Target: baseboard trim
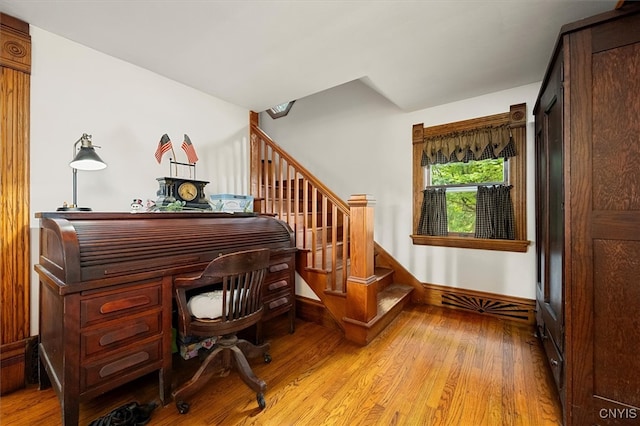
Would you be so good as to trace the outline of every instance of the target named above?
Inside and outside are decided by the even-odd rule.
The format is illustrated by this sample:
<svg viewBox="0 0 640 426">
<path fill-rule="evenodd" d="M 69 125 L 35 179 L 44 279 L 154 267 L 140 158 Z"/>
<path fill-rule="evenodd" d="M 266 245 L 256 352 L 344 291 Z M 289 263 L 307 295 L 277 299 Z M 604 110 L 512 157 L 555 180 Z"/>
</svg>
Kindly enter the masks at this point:
<svg viewBox="0 0 640 426">
<path fill-rule="evenodd" d="M 535 325 L 535 310 L 536 304 L 535 300 L 501 295 L 465 289 L 455 288 L 422 283 L 424 291 L 423 297 L 418 301 L 414 300 L 414 302 L 460 310 L 471 311 L 479 314 L 492 316 L 511 321 L 528 325 Z"/>
<path fill-rule="evenodd" d="M 26 342 L 23 340 L 6 344 L 0 345 L 0 396 L 25 387 L 25 364 Z"/>
<path fill-rule="evenodd" d="M 535 300 L 501 295 L 465 289 L 456 288 L 423 283 L 420 296 L 411 298 L 413 303 L 437 306 L 446 308 L 473 312 L 482 315 L 488 315 L 505 320 L 530 326 L 535 326 L 535 314 L 536 304 Z M 297 317 L 310 322 L 340 330 L 339 326 L 322 303 L 313 299 L 296 295 L 296 313 Z"/>
</svg>

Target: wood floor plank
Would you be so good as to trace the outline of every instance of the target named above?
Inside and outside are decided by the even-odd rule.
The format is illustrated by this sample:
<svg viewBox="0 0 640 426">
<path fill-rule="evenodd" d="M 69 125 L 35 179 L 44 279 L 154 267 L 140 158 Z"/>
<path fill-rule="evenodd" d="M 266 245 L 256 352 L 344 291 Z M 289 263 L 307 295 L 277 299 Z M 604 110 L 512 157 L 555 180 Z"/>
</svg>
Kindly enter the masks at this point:
<svg viewBox="0 0 640 426">
<path fill-rule="evenodd" d="M 289 334 L 287 317 L 272 319 L 265 328 L 265 339 L 271 343 L 272 362 L 268 365 L 259 359 L 249 361 L 256 375 L 267 382 L 266 409 L 260 412 L 254 394 L 233 371 L 229 376 L 216 378 L 191 400 L 191 409 L 187 415 L 179 415 L 173 402 L 154 411 L 149 426 L 248 425 L 256 426 L 319 425 L 488 425 L 561 425 L 561 416 L 558 398 L 540 346 L 531 329 L 494 318 L 431 306 L 411 306 L 401 313 L 394 322 L 366 347 L 359 347 L 345 340 L 337 331 L 297 319 L 295 334 Z M 54 426 L 60 424 L 61 414 L 57 397 L 51 389 L 40 391 L 35 386 L 0 397 L 0 424 L 8 426 L 43 424 Z M 134 400 L 144 403 L 157 399 L 157 373 L 142 378 L 81 404 L 80 424 L 85 425 L 116 407 Z M 184 380 L 197 368 L 198 360 L 183 361 L 177 359 L 173 386 Z"/>
</svg>

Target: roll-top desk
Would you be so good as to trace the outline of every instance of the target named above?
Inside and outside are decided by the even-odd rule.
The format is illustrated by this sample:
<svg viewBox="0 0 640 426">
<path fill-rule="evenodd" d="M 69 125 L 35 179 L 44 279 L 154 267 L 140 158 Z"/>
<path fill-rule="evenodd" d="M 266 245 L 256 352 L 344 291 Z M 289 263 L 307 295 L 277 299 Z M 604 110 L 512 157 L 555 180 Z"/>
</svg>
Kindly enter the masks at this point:
<svg viewBox="0 0 640 426">
<path fill-rule="evenodd" d="M 40 374 L 41 387 L 53 386 L 60 400 L 64 425 L 77 425 L 80 403 L 155 370 L 159 373 L 159 396 L 164 403 L 171 391 L 172 285 L 174 277 L 198 274 L 214 257 L 234 251 L 262 247 L 271 249 L 270 268 L 264 286 L 263 299 L 265 310 L 263 322 L 277 315 L 288 313 L 292 333 L 295 315 L 294 273 L 295 269 L 295 245 L 292 232 L 286 223 L 272 217 L 249 214 L 205 213 L 134 213 L 62 212 L 35 214 L 40 220 L 40 249 L 39 264 L 34 265 L 40 280 L 40 333 L 39 354 L 41 366 L 47 371 Z M 260 340 L 262 323 L 256 331 Z"/>
</svg>

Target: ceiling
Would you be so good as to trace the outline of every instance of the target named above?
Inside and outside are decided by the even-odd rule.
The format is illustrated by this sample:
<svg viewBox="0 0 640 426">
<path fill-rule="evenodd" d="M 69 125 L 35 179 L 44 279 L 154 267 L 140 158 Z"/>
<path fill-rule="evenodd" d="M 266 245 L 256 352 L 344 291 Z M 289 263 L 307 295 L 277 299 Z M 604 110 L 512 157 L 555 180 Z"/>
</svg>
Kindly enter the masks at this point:
<svg viewBox="0 0 640 426">
<path fill-rule="evenodd" d="M 561 25 L 613 9 L 618 0 L 597 1 L 589 0 L 355 0 L 351 1 L 323 0 L 0 0 L 0 10 L 35 26 L 157 73 L 244 108 L 260 111 L 287 101 L 299 99 L 354 80 L 361 80 L 404 111 L 413 111 L 536 82 L 542 79 Z"/>
</svg>

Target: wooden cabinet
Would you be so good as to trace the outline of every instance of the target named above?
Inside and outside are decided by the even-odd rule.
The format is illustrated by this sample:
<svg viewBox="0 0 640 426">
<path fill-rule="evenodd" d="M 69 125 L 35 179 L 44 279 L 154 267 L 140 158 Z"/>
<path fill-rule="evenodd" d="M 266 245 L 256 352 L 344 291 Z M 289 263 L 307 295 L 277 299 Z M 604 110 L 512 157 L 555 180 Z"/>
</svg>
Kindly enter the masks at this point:
<svg viewBox="0 0 640 426">
<path fill-rule="evenodd" d="M 565 425 L 616 425 L 637 424 L 640 420 L 640 285 L 640 139 L 640 9 L 637 4 L 628 4 L 621 9 L 563 26 L 535 107 L 537 260 L 537 326 L 562 403 Z"/>
<path fill-rule="evenodd" d="M 295 307 L 295 248 L 292 231 L 287 224 L 275 218 L 250 214 L 202 213 L 66 213 L 38 213 L 36 217 L 40 218 L 40 257 L 36 268 L 40 283 L 40 329 L 39 356 L 43 370 L 40 375 L 42 387 L 53 386 L 60 400 L 65 425 L 77 425 L 79 404 L 143 375 L 157 371 L 159 375 L 159 396 L 164 403 L 169 394 L 171 381 L 172 284 L 175 277 L 197 275 L 217 256 L 235 251 L 261 247 L 272 250 L 262 298 L 266 311 L 257 328 L 257 340 L 262 340 L 263 323 L 274 316 L 289 313 L 290 331 L 294 331 Z"/>
</svg>

